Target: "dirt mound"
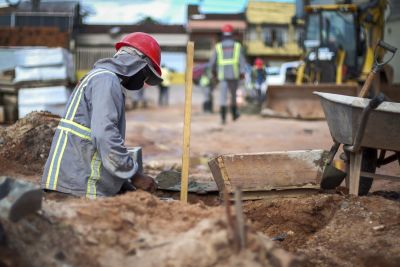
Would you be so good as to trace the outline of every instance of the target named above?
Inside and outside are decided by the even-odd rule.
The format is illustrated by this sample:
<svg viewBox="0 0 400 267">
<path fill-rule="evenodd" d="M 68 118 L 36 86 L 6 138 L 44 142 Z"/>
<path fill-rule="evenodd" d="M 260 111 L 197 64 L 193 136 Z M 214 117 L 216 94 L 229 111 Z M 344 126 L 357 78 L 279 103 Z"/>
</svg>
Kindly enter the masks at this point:
<svg viewBox="0 0 400 267">
<path fill-rule="evenodd" d="M 198 267 L 207 266 L 284 266 L 284 262 L 300 262 L 297 258 L 277 247 L 264 235 L 253 231 L 250 226 L 248 234 L 248 248 L 240 253 L 236 252 L 232 246 L 232 240 L 228 231 L 222 208 L 211 208 L 201 204 L 191 205 L 183 204 L 177 201 L 162 201 L 144 192 L 135 192 L 121 196 L 93 201 L 78 199 L 68 199 L 61 202 L 52 200 L 46 200 L 40 215 L 32 216 L 17 224 L 5 224 L 10 244 L 19 251 L 23 251 L 22 258 L 32 266 L 52 266 L 56 265 L 73 266 L 194 266 Z"/>
<path fill-rule="evenodd" d="M 25 117 L 19 120 L 15 124 L 0 130 L 0 162 L 1 160 L 0 171 L 9 173 L 14 171 L 25 174 L 40 174 L 42 170 L 49 153 L 51 143 L 54 133 L 59 121 L 59 117 L 47 112 L 32 112 Z"/>
<path fill-rule="evenodd" d="M 317 195 L 308 197 L 292 199 L 263 200 L 245 203 L 245 213 L 254 223 L 255 228 L 272 237 L 283 239 L 279 244 L 286 249 L 306 257 L 308 262 L 305 266 L 398 266 L 400 259 L 400 203 L 375 196 L 359 197 L 332 195 Z"/>
</svg>

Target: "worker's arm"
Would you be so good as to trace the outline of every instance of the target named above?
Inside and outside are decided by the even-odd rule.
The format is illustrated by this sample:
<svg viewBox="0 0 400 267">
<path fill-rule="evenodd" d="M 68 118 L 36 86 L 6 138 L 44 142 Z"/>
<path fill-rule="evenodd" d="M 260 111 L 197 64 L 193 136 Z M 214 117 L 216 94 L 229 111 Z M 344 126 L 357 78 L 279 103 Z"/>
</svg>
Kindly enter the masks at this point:
<svg viewBox="0 0 400 267">
<path fill-rule="evenodd" d="M 124 111 L 124 98 L 119 80 L 115 75 L 109 74 L 105 74 L 95 77 L 90 81 L 91 93 L 91 109 L 92 113 L 91 120 L 92 138 L 94 143 L 101 158 L 104 168 L 111 174 L 116 177 L 123 179 L 131 179 L 137 171 L 138 165 L 132 158 L 124 145 L 124 141 L 118 127 L 121 122 L 121 116 Z"/>
<path fill-rule="evenodd" d="M 210 70 L 211 75 L 214 77 L 216 77 L 217 69 L 216 62 L 217 64 L 216 60 L 217 62 L 217 55 L 215 47 L 212 54 L 212 55 L 207 65 Z"/>
<path fill-rule="evenodd" d="M 239 67 L 240 73 L 244 75 L 246 71 L 246 60 L 244 54 L 243 47 L 241 47 L 240 55 L 239 60 Z"/>
</svg>

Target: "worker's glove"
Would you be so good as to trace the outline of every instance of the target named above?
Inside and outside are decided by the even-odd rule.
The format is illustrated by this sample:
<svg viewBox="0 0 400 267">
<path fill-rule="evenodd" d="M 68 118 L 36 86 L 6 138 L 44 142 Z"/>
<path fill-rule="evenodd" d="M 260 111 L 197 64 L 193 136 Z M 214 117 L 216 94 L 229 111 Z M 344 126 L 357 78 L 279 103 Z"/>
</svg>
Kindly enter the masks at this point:
<svg viewBox="0 0 400 267">
<path fill-rule="evenodd" d="M 134 185 L 132 183 L 130 179 L 129 180 L 125 180 L 121 187 L 120 191 L 118 192 L 121 194 L 128 192 L 135 191 L 136 189 Z"/>
<path fill-rule="evenodd" d="M 140 173 L 136 173 L 132 178 L 132 183 L 135 188 L 143 190 L 148 192 L 153 193 L 157 190 L 157 184 L 155 180 L 151 177 L 147 175 Z"/>
</svg>

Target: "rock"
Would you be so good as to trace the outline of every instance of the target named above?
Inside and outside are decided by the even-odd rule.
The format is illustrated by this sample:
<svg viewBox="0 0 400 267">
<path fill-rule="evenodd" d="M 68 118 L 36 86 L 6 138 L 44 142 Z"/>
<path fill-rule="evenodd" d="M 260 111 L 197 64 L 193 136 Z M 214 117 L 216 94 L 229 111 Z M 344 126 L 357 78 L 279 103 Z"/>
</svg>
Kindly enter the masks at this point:
<svg viewBox="0 0 400 267">
<path fill-rule="evenodd" d="M 0 177 L 0 218 L 1 218 L 15 222 L 27 215 L 35 212 L 41 209 L 42 199 L 42 190 L 36 185 L 32 183 L 21 180 L 15 180 L 9 177 Z"/>
<path fill-rule="evenodd" d="M 377 225 L 379 226 L 374 226 L 373 229 L 375 231 L 380 231 L 385 229 L 385 226 L 383 225 Z"/>
</svg>

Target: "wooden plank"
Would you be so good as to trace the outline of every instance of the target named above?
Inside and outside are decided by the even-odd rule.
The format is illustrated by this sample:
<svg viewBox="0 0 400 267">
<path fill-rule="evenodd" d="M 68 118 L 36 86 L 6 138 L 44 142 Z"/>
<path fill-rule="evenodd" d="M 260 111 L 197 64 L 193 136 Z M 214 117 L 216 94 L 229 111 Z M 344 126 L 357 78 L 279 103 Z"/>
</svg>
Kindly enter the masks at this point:
<svg viewBox="0 0 400 267">
<path fill-rule="evenodd" d="M 250 191 L 263 191 L 287 189 L 308 188 L 319 188 L 319 184 L 322 176 L 322 169 L 327 152 L 323 150 L 304 150 L 300 151 L 288 151 L 246 154 L 240 154 L 222 155 L 210 160 L 209 164 L 211 172 L 220 192 L 225 188 L 229 193 L 233 193 L 232 188 L 237 187 L 241 187 L 244 192 Z"/>
<path fill-rule="evenodd" d="M 242 199 L 245 200 L 270 199 L 281 198 L 292 198 L 303 197 L 306 195 L 313 195 L 318 193 L 320 189 L 319 186 L 315 186 L 315 188 L 304 188 L 288 189 L 280 190 L 258 191 L 245 191 L 244 190 Z M 234 195 L 232 193 L 229 199 L 233 200 L 234 199 Z"/>
<path fill-rule="evenodd" d="M 194 42 L 188 42 L 187 47 L 186 75 L 185 88 L 185 106 L 184 119 L 183 142 L 182 170 L 181 184 L 181 188 L 180 201 L 187 203 L 188 185 L 189 168 L 190 160 L 190 132 L 191 116 L 192 94 L 192 82 L 193 64 Z"/>
<path fill-rule="evenodd" d="M 362 150 L 358 151 L 360 152 L 354 153 L 350 152 L 350 163 L 349 182 L 350 186 L 349 187 L 349 194 L 352 194 L 358 196 L 361 167 L 362 157 Z"/>
</svg>

